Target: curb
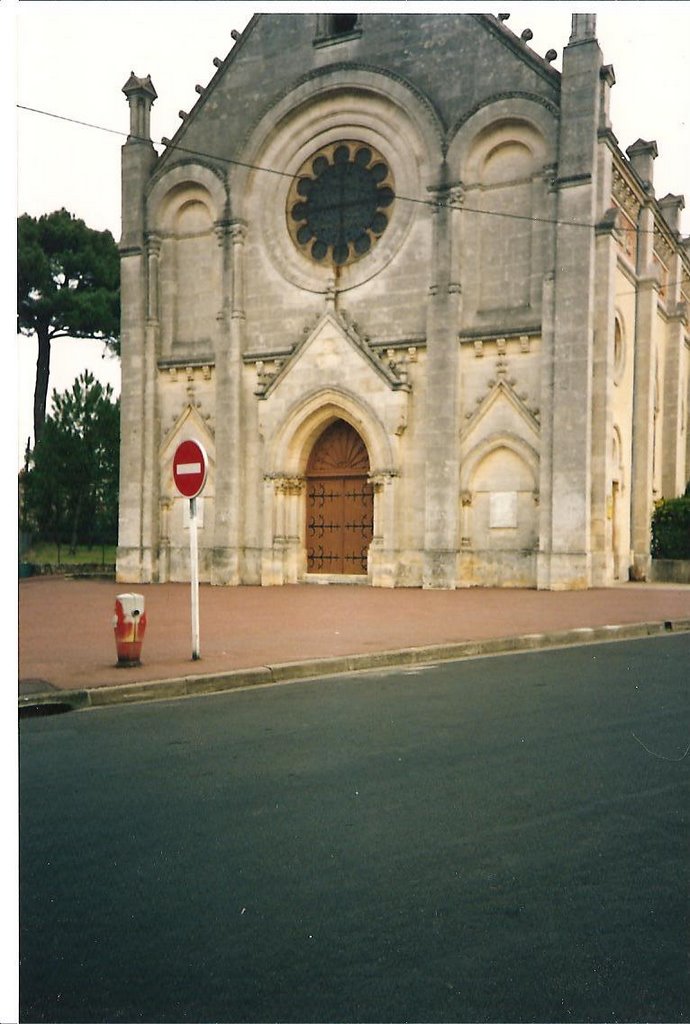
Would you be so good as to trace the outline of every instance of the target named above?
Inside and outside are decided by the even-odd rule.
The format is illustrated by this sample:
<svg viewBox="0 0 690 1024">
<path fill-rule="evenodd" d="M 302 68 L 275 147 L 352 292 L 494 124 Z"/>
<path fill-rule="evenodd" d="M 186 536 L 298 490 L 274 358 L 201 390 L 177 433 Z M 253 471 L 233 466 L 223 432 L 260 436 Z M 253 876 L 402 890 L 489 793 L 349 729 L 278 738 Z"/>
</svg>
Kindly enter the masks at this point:
<svg viewBox="0 0 690 1024">
<path fill-rule="evenodd" d="M 690 631 L 690 618 L 654 622 L 577 628 L 549 633 L 537 633 L 475 641 L 468 641 L 295 662 L 278 663 L 255 668 L 235 670 L 211 675 L 193 675 L 154 681 L 28 695 L 19 698 L 18 707 L 20 716 L 58 713 L 66 711 L 225 692 L 235 689 L 308 679 L 368 670 L 428 664 L 508 653 L 517 653 L 665 635 Z"/>
</svg>

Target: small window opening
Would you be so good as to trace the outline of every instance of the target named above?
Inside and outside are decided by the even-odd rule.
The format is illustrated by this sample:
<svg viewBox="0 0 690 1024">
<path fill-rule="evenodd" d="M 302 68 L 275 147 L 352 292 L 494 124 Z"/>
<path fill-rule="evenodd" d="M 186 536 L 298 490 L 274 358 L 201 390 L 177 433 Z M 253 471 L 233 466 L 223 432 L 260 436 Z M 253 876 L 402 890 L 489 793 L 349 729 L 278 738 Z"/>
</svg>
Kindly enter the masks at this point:
<svg viewBox="0 0 690 1024">
<path fill-rule="evenodd" d="M 316 16 L 316 35 L 314 41 L 315 45 L 328 45 L 359 36 L 362 31 L 362 19 L 360 14 L 334 13 L 332 14 L 322 14 Z"/>
<path fill-rule="evenodd" d="M 331 22 L 331 35 L 338 35 L 346 34 L 354 31 L 358 23 L 358 14 L 351 14 L 337 13 L 332 15 Z"/>
</svg>

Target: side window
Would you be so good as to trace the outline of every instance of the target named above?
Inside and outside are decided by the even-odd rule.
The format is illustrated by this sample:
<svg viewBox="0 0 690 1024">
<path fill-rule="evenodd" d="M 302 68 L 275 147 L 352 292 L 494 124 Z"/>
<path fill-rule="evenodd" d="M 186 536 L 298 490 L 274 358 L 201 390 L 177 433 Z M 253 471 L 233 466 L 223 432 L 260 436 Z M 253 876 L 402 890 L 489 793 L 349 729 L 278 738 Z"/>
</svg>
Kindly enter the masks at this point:
<svg viewBox="0 0 690 1024">
<path fill-rule="evenodd" d="M 358 14 L 349 14 L 340 13 L 323 14 L 317 15 L 316 36 L 314 40 L 314 46 L 334 44 L 349 39 L 357 38 L 362 33 L 362 17 Z"/>
</svg>

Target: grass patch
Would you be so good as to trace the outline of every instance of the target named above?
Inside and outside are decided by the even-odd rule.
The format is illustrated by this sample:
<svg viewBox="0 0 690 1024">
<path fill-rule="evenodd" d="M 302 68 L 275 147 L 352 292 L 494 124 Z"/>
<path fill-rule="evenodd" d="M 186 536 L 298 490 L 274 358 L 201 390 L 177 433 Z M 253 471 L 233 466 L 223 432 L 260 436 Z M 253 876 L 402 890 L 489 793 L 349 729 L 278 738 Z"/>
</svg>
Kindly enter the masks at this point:
<svg viewBox="0 0 690 1024">
<path fill-rule="evenodd" d="M 78 545 L 72 553 L 68 544 L 58 546 L 53 543 L 37 542 L 21 553 L 21 561 L 38 565 L 83 565 L 87 564 L 98 565 L 114 565 L 116 560 L 116 545 L 110 545 Z"/>
</svg>

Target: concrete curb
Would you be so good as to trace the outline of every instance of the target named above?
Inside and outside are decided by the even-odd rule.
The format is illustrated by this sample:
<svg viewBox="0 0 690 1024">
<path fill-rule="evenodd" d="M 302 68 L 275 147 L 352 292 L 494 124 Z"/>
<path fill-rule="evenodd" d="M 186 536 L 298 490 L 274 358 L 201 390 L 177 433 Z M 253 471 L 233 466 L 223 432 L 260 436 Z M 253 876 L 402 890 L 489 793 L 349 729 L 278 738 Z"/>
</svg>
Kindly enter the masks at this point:
<svg viewBox="0 0 690 1024">
<path fill-rule="evenodd" d="M 19 715 L 44 714 L 138 702 L 170 699 L 228 691 L 236 689 L 368 670 L 427 664 L 508 653 L 524 652 L 680 633 L 690 631 L 690 618 L 654 622 L 584 627 L 550 633 L 538 633 L 336 657 L 275 664 L 208 675 L 192 675 L 162 680 L 19 696 Z"/>
</svg>

